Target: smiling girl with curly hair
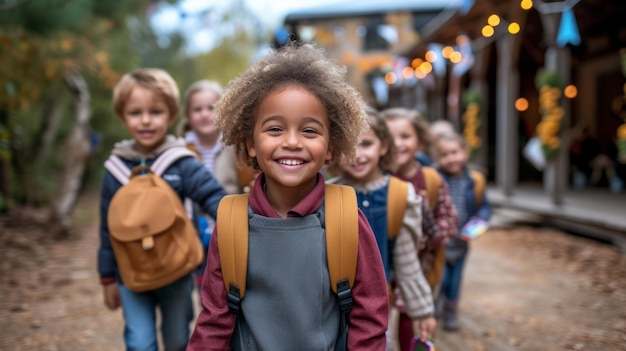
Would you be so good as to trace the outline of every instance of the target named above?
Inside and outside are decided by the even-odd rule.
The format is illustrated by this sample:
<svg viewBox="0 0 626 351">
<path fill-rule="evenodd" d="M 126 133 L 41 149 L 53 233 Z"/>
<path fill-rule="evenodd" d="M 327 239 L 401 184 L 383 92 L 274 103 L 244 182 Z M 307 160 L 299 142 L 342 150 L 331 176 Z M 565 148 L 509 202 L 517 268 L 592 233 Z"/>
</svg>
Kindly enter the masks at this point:
<svg viewBox="0 0 626 351">
<path fill-rule="evenodd" d="M 187 350 L 338 350 L 347 345 L 340 341 L 340 312 L 338 296 L 332 292 L 326 259 L 324 208 L 325 181 L 320 171 L 327 164 L 333 164 L 345 158 L 352 160 L 361 130 L 367 127 L 364 102 L 356 90 L 344 81 L 345 69 L 329 60 L 322 50 L 310 45 L 289 44 L 260 60 L 229 84 L 217 107 L 216 123 L 222 131 L 225 144 L 235 146 L 241 160 L 261 171 L 249 196 L 248 220 L 249 236 L 246 289 L 235 318 L 228 308 L 233 292 L 225 290 L 218 237 L 227 233 L 214 232 L 208 255 L 208 265 L 203 278 L 201 295 L 202 309 Z M 352 309 L 348 316 L 347 348 L 353 350 L 384 350 L 388 313 L 388 302 L 385 273 L 375 239 L 365 216 L 358 211 L 358 246 L 356 275 L 351 289 Z"/>
</svg>

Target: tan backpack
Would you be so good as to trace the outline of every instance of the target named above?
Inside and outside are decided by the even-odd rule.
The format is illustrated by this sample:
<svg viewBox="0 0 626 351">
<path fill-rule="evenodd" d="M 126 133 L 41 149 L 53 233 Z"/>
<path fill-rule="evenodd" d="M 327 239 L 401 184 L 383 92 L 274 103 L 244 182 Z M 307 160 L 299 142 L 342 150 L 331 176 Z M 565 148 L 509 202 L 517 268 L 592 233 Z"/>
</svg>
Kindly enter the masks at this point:
<svg viewBox="0 0 626 351">
<path fill-rule="evenodd" d="M 191 272 L 201 264 L 204 255 L 203 248 L 195 228 L 185 210 L 179 197 L 167 182 L 160 177 L 173 162 L 183 157 L 194 156 L 192 152 L 183 147 L 169 149 L 159 155 L 150 168 L 142 164 L 130 170 L 118 156 L 111 155 L 105 163 L 106 169 L 123 185 L 112 197 L 108 210 L 108 224 L 111 242 L 115 255 L 118 268 L 124 285 L 135 292 L 140 292 L 157 289 L 173 282 Z"/>
<path fill-rule="evenodd" d="M 389 179 L 387 202 L 387 219 L 388 237 L 393 238 L 397 237 L 402 226 L 407 206 L 408 183 L 396 177 L 392 176 Z"/>
<path fill-rule="evenodd" d="M 426 195 L 428 198 L 430 211 L 434 211 L 437 206 L 439 191 L 443 183 L 441 177 L 435 168 L 423 166 L 422 168 L 426 186 Z M 426 277 L 432 289 L 438 287 L 443 277 L 445 262 L 445 245 L 441 245 L 435 249 L 433 263 L 431 270 L 427 273 Z M 470 176 L 474 182 L 475 208 L 481 207 L 482 203 L 486 184 L 485 177 L 479 172 L 474 170 L 470 170 Z"/>
<path fill-rule="evenodd" d="M 356 269 L 358 246 L 358 206 L 354 189 L 347 186 L 331 184 L 325 184 L 324 211 L 326 230 L 327 261 L 332 290 L 338 296 L 341 313 L 340 336 L 337 342 L 336 350 L 346 350 L 348 315 L 352 306 L 352 298 L 351 291 L 356 273 Z M 246 286 L 248 251 L 248 221 L 243 219 L 248 219 L 248 194 L 226 195 L 219 204 L 216 223 L 217 227 L 219 253 L 224 285 L 228 296 L 228 303 L 230 311 L 237 316 L 240 310 L 240 301 L 244 298 Z"/>
</svg>

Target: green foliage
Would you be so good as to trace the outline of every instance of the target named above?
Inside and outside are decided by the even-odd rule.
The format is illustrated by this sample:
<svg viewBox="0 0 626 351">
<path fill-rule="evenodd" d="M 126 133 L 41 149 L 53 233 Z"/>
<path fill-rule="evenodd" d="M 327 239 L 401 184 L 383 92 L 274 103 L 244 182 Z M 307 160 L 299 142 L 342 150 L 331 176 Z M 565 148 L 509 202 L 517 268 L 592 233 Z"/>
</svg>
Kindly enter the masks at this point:
<svg viewBox="0 0 626 351">
<path fill-rule="evenodd" d="M 482 97 L 480 93 L 478 91 L 471 89 L 467 89 L 463 92 L 462 96 L 462 100 L 465 106 L 466 106 L 472 103 L 476 103 L 481 106 L 482 101 Z"/>
<path fill-rule="evenodd" d="M 563 84 L 562 80 L 560 76 L 557 72 L 548 70 L 543 68 L 538 71 L 535 82 L 537 89 L 539 89 L 544 86 L 555 87 L 561 89 L 563 88 Z"/>
<path fill-rule="evenodd" d="M 124 23 L 126 18 L 143 9 L 148 0 L 130 2 L 83 0 L 49 0 L 45 1 L 30 1 L 0 12 L 0 109 L 7 117 L 0 122 L 0 128 L 8 132 L 8 149 L 3 149 L 3 159 L 10 160 L 11 170 L 3 169 L 0 178 L 11 178 L 10 195 L 15 202 L 36 205 L 46 204 L 56 189 L 58 177 L 63 167 L 63 153 L 66 140 L 73 125 L 73 109 L 69 92 L 63 80 L 66 72 L 81 72 L 89 81 L 91 100 L 94 105 L 105 103 L 110 107 L 111 89 L 123 72 L 131 68 L 135 61 Z M 51 139 L 43 145 L 42 136 L 52 128 Z M 54 117 L 53 110 L 59 110 L 62 118 Z"/>
<path fill-rule="evenodd" d="M 46 1 L 30 1 L 9 11 L 0 12 L 0 23 L 7 25 L 18 25 L 30 32 L 36 33 L 44 35 L 51 32 L 59 30 L 83 30 L 88 23 L 89 15 L 91 11 L 93 0 L 48 0 Z"/>
<path fill-rule="evenodd" d="M 72 97 L 64 82 L 65 72 L 80 72 L 87 82 L 91 98 L 91 113 L 90 123 L 94 144 L 84 180 L 85 186 L 99 186 L 104 170 L 102 166 L 114 143 L 129 137 L 127 132 L 113 113 L 111 101 L 113 87 L 122 75 L 138 67 L 157 67 L 169 71 L 178 83 L 182 92 L 191 83 L 200 79 L 216 80 L 224 85 L 248 67 L 250 58 L 262 35 L 255 33 L 252 37 L 245 31 L 238 31 L 236 35 L 222 39 L 217 47 L 210 52 L 190 57 L 184 52 L 185 42 L 181 32 L 176 32 L 163 39 L 156 36 L 146 15 L 148 6 L 156 4 L 154 0 L 119 1 L 95 0 L 31 0 L 0 12 L 0 117 L 0 129 L 8 139 L 1 151 L 0 158 L 12 166 L 0 172 L 0 179 L 10 172 L 11 186 L 9 199 L 0 199 L 4 203 L 28 203 L 34 205 L 45 205 L 54 194 L 63 167 L 65 142 L 74 124 Z M 244 4 L 240 1 L 231 7 L 221 20 L 225 22 L 253 21 L 252 14 L 239 7 Z M 51 127 L 54 131 L 49 145 L 42 138 Z M 55 118 L 52 111 L 61 109 L 61 118 Z M 172 5 L 179 0 L 165 0 Z"/>
<path fill-rule="evenodd" d="M 541 147 L 546 159 L 551 159 L 555 157 L 558 154 L 559 148 L 552 148 L 548 146 L 542 144 L 542 146 Z"/>
</svg>

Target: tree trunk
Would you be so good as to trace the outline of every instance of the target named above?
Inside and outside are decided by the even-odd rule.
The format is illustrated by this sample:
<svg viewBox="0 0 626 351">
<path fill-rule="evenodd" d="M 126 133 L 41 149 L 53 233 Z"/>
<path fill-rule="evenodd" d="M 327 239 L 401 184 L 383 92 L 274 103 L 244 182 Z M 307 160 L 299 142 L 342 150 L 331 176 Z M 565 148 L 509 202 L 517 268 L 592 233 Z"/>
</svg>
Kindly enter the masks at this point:
<svg viewBox="0 0 626 351">
<path fill-rule="evenodd" d="M 67 92 L 57 87 L 46 103 L 42 118 L 42 124 L 40 130 L 35 138 L 36 142 L 34 149 L 34 159 L 38 168 L 38 171 L 41 171 L 41 167 L 47 162 L 50 155 L 54 148 L 54 143 L 59 131 L 61 123 L 66 111 Z"/>
<path fill-rule="evenodd" d="M 59 133 L 59 129 L 67 111 L 67 92 L 59 82 L 54 85 L 46 98 L 42 114 L 42 120 L 39 129 L 33 138 L 33 145 L 31 150 L 25 150 L 22 158 L 18 162 L 25 164 L 20 168 L 26 170 L 20 175 L 24 180 L 24 192 L 26 201 L 26 205 L 35 206 L 48 196 L 42 192 L 41 175 L 46 174 L 46 169 L 49 165 L 49 160 L 51 153 L 55 151 L 55 141 Z"/>
<path fill-rule="evenodd" d="M 73 109 L 74 125 L 64 148 L 65 159 L 59 182 L 58 192 L 52 202 L 52 223 L 57 235 L 64 236 L 68 234 L 72 224 L 72 214 L 81 188 L 83 176 L 86 168 L 90 151 L 89 137 L 90 133 L 89 120 L 91 114 L 90 103 L 90 94 L 86 83 L 82 75 L 77 72 L 68 72 L 65 76 L 65 82 L 74 98 Z"/>
</svg>

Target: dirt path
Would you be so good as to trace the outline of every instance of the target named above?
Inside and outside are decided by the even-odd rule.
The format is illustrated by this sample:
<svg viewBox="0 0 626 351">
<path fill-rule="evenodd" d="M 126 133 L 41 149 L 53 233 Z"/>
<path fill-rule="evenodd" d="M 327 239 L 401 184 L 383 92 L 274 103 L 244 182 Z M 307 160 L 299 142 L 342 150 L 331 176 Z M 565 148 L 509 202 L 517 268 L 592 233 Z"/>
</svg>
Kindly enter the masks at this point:
<svg viewBox="0 0 626 351">
<path fill-rule="evenodd" d="M 461 307 L 463 329 L 458 333 L 439 332 L 438 350 L 492 350 L 496 351 L 519 350 L 537 351 L 582 350 L 626 351 L 626 258 L 615 249 L 590 240 L 574 237 L 552 229 L 540 229 L 529 227 L 494 230 L 474 243 L 466 272 Z"/>
<path fill-rule="evenodd" d="M 0 255 L 2 259 L 0 275 L 0 350 L 43 350 L 47 351 L 76 350 L 123 350 L 122 332 L 123 326 L 120 312 L 111 312 L 104 307 L 96 270 L 97 230 L 97 197 L 82 198 L 76 213 L 77 232 L 68 240 L 57 240 L 47 237 L 44 226 L 27 218 L 18 218 L 0 223 Z"/>
<path fill-rule="evenodd" d="M 517 226 L 510 229 L 495 229 L 473 244 L 466 272 L 461 307 L 462 330 L 456 334 L 439 331 L 436 341 L 438 351 L 454 350 L 529 351 L 584 350 L 622 351 L 626 349 L 626 258 L 610 247 L 553 230 Z M 47 351 L 78 350 L 100 351 L 123 350 L 121 311 L 109 312 L 103 305 L 95 267 L 97 243 L 97 197 L 83 198 L 76 214 L 77 234 L 68 240 L 56 240 L 46 237 L 45 227 L 38 225 L 36 220 L 0 217 L 0 343 L 0 350 L 43 350 Z"/>
</svg>

